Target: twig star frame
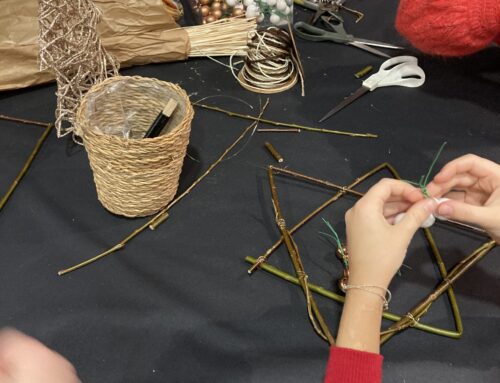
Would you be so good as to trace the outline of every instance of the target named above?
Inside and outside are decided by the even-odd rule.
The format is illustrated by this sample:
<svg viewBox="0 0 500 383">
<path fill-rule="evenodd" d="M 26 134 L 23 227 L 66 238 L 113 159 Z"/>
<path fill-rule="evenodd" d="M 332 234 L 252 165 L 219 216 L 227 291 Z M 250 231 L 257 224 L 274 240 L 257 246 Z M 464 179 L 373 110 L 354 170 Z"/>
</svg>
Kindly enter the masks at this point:
<svg viewBox="0 0 500 383">
<path fill-rule="evenodd" d="M 276 214 L 276 221 L 282 236 L 262 255 L 256 259 L 252 257 L 246 257 L 245 261 L 253 265 L 248 271 L 249 275 L 259 267 L 277 276 L 290 282 L 301 286 L 305 294 L 308 314 L 314 329 L 322 339 L 327 340 L 330 345 L 334 343 L 330 330 L 324 323 L 310 291 L 312 291 L 341 303 L 345 302 L 344 297 L 319 286 L 310 283 L 303 267 L 298 248 L 292 236 L 299 229 L 328 206 L 347 194 L 362 197 L 364 193 L 356 192 L 353 188 L 383 170 L 388 170 L 394 178 L 401 179 L 394 167 L 387 163 L 383 163 L 363 175 L 347 186 L 341 186 L 328 181 L 318 179 L 286 169 L 269 166 L 268 171 L 269 182 L 271 190 L 273 207 Z M 381 345 L 390 339 L 393 335 L 410 327 L 438 335 L 459 339 L 463 332 L 463 326 L 455 294 L 452 285 L 458 278 L 493 249 L 496 245 L 495 240 L 486 242 L 448 272 L 435 242 L 429 229 L 423 228 L 424 234 L 437 265 L 442 279 L 435 290 L 405 314 L 401 316 L 385 311 L 382 318 L 396 322 L 386 330 L 381 332 Z M 337 190 L 336 194 L 306 216 L 291 228 L 287 227 L 280 208 L 276 186 L 274 180 L 274 174 L 284 175 L 303 181 L 309 182 Z M 434 301 L 446 292 L 455 324 L 455 330 L 444 329 L 421 323 L 420 319 L 426 314 Z M 296 273 L 296 278 L 266 263 L 272 254 L 282 243 L 285 243 Z"/>
</svg>

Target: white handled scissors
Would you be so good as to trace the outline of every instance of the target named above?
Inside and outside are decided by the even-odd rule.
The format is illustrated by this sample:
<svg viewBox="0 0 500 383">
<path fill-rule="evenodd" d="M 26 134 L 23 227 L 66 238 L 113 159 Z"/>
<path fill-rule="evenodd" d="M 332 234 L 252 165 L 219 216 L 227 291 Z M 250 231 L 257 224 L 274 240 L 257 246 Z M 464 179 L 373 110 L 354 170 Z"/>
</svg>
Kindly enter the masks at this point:
<svg viewBox="0 0 500 383">
<path fill-rule="evenodd" d="M 319 121 L 321 123 L 366 93 L 379 87 L 392 86 L 418 87 L 425 83 L 425 74 L 422 68 L 419 67 L 417 58 L 412 56 L 398 56 L 385 61 L 381 66 L 378 72 L 363 81 L 362 86 L 325 115 Z"/>
</svg>

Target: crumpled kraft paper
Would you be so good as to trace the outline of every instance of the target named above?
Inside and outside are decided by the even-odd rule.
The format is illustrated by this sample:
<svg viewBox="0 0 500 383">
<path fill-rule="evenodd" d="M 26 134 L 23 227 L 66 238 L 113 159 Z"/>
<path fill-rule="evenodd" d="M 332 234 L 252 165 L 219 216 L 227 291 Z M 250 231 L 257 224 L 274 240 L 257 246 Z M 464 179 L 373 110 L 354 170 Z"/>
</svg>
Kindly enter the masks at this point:
<svg viewBox="0 0 500 383">
<path fill-rule="evenodd" d="M 160 62 L 184 60 L 188 57 L 190 47 L 187 33 L 175 23 L 172 13 L 161 0 L 93 0 L 103 14 L 99 27 L 103 44 L 107 50 L 119 60 L 122 66 L 135 65 Z M 0 90 L 15 89 L 27 87 L 47 82 L 55 79 L 50 71 L 40 71 L 38 60 L 38 0 L 2 0 L 0 15 Z M 176 28 L 175 32 L 170 30 Z"/>
</svg>

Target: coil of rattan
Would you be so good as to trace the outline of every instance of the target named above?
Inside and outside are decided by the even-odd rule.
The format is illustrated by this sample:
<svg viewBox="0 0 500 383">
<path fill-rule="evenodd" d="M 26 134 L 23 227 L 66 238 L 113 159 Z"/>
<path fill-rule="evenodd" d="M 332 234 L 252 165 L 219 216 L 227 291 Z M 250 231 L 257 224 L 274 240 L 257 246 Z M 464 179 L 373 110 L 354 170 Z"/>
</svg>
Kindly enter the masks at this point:
<svg viewBox="0 0 500 383">
<path fill-rule="evenodd" d="M 77 112 L 76 121 L 76 133 L 82 137 L 92 171 L 99 201 L 112 213 L 129 217 L 147 216 L 156 213 L 168 204 L 175 196 L 189 139 L 191 124 L 194 112 L 186 92 L 177 85 L 151 78 L 118 76 L 106 80 L 94 86 L 82 100 Z M 142 137 L 171 96 L 178 102 L 178 106 L 163 134 L 157 137 L 144 139 Z M 115 135 L 104 134 L 97 129 L 122 123 L 125 110 L 128 116 L 126 122 L 130 127 L 130 138 L 126 139 Z"/>
</svg>

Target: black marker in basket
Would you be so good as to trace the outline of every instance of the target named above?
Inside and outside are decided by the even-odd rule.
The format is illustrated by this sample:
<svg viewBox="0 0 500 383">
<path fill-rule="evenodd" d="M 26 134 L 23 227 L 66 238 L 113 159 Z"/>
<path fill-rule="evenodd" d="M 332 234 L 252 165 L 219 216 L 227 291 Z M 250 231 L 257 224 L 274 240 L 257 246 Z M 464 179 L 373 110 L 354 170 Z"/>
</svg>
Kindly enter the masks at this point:
<svg viewBox="0 0 500 383">
<path fill-rule="evenodd" d="M 164 108 L 158 115 L 144 136 L 144 138 L 153 138 L 158 136 L 167 124 L 170 118 L 174 112 L 178 104 L 172 97 Z"/>
</svg>

